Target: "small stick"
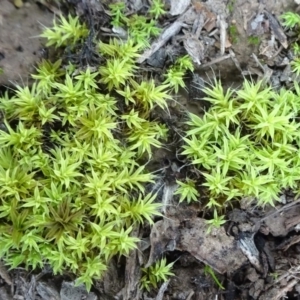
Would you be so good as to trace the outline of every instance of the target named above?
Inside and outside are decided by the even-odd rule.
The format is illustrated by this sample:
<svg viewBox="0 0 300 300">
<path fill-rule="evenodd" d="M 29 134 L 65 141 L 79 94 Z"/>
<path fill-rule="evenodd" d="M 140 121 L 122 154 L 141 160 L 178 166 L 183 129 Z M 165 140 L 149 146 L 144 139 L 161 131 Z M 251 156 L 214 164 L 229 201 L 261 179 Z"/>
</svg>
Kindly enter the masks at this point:
<svg viewBox="0 0 300 300">
<path fill-rule="evenodd" d="M 203 64 L 198 68 L 202 68 L 210 66 L 222 61 L 227 59 L 231 57 L 231 55 L 229 54 L 222 56 L 215 59 L 210 62 Z"/>
<path fill-rule="evenodd" d="M 146 60 L 153 54 L 166 44 L 168 40 L 178 33 L 185 24 L 184 24 L 186 17 L 192 12 L 190 11 L 194 8 L 190 8 L 181 16 L 167 28 L 163 31 L 156 41 L 151 45 L 150 49 L 146 50 L 139 58 L 137 61 L 138 63 L 142 63 Z"/>
<path fill-rule="evenodd" d="M 224 19 L 222 18 L 221 17 L 219 22 L 220 30 L 220 50 L 221 56 L 223 56 L 225 52 L 226 33 L 226 23 Z"/>
<path fill-rule="evenodd" d="M 274 300 L 278 300 L 285 297 L 286 293 L 290 291 L 298 282 L 299 281 L 295 279 L 293 280 L 286 285 L 285 287 L 280 290 L 279 290 L 278 294 L 274 297 Z"/>
<path fill-rule="evenodd" d="M 168 281 L 164 282 L 160 288 L 158 293 L 155 299 L 156 300 L 163 300 L 164 292 L 167 290 L 170 280 L 166 280 Z"/>
</svg>

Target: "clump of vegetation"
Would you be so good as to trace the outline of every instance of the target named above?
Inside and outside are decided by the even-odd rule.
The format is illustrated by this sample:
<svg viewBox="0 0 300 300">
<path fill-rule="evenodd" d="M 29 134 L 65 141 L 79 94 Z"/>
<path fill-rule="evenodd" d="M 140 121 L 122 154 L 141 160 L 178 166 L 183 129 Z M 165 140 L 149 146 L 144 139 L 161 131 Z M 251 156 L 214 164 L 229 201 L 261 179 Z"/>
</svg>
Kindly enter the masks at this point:
<svg viewBox="0 0 300 300">
<path fill-rule="evenodd" d="M 232 44 L 236 44 L 238 41 L 238 30 L 236 24 L 231 24 L 228 28 L 229 37 Z"/>
<path fill-rule="evenodd" d="M 289 29 L 294 29 L 299 32 L 300 26 L 300 15 L 296 13 L 291 12 L 287 12 L 280 16 L 283 21 L 284 22 L 282 22 L 285 27 Z M 295 57 L 293 61 L 291 63 L 292 71 L 298 75 L 299 77 L 300 73 L 300 47 L 297 41 L 293 43 L 292 47 Z M 299 39 L 299 38 L 300 37 L 296 38 Z"/>
<path fill-rule="evenodd" d="M 227 8 L 230 14 L 233 13 L 235 4 L 236 2 L 236 0 L 229 0 L 227 4 Z"/>
<path fill-rule="evenodd" d="M 248 37 L 248 43 L 251 45 L 258 45 L 260 42 L 260 38 L 257 36 L 252 36 Z"/>
<path fill-rule="evenodd" d="M 163 258 L 155 263 L 155 264 L 147 268 L 142 268 L 143 275 L 141 279 L 141 287 L 146 290 L 150 291 L 150 289 L 154 287 L 157 288 L 159 283 L 164 282 L 166 282 L 170 276 L 174 276 L 175 274 L 171 272 L 171 270 L 174 264 L 174 262 L 167 264 L 166 258 Z"/>
<path fill-rule="evenodd" d="M 149 14 L 156 19 L 157 19 L 162 16 L 166 14 L 166 12 L 164 8 L 164 4 L 162 0 L 152 0 L 151 2 L 151 6 L 149 10 Z"/>
<path fill-rule="evenodd" d="M 132 26 L 128 40 L 111 39 L 108 43 L 100 42 L 96 46 L 104 62 L 97 68 L 86 67 L 77 71 L 74 66 L 63 68 L 61 59 L 54 63 L 43 61 L 32 76 L 36 82 L 30 87 L 17 86 L 14 96 L 5 95 L 0 100 L 0 105 L 4 118 L 0 133 L 0 180 L 1 184 L 0 211 L 0 256 L 13 269 L 21 264 L 34 269 L 41 268 L 46 264 L 51 266 L 55 274 L 69 270 L 78 276 L 77 283 L 84 283 L 89 291 L 94 279 L 100 278 L 112 256 L 126 255 L 137 246 L 139 239 L 132 235 L 133 228 L 144 222 L 153 223 L 153 217 L 159 215 L 160 204 L 155 202 L 156 196 L 145 192 L 145 185 L 154 181 L 154 175 L 146 171 L 145 165 L 138 163 L 141 157 L 151 158 L 153 147 L 160 147 L 168 132 L 167 127 L 149 116 L 155 107 L 166 108 L 171 89 L 184 85 L 181 77 L 170 75 L 164 84 L 140 75 L 136 61 L 140 51 L 157 31 L 154 25 L 138 15 L 128 19 L 122 14 L 123 5 L 119 3 L 112 11 L 114 24 L 126 22 Z M 78 19 L 71 16 L 67 18 L 61 17 L 59 24 L 45 30 L 41 36 L 47 38 L 48 44 L 56 46 L 75 45 L 87 36 L 88 30 Z M 150 276 L 150 283 L 154 285 L 171 274 L 162 261 L 153 272 L 157 271 L 155 280 Z M 191 69 L 191 62 L 186 58 L 176 63 L 176 69 L 183 76 L 182 70 Z M 152 12 L 157 15 L 159 11 L 157 6 Z"/>
<path fill-rule="evenodd" d="M 80 39 L 84 39 L 88 35 L 89 31 L 85 24 L 79 23 L 79 17 L 73 17 L 69 15 L 67 20 L 62 14 L 57 25 L 55 18 L 54 20 L 52 28 L 45 28 L 44 32 L 40 36 L 48 39 L 48 43 L 47 41 L 46 46 L 54 46 L 58 47 L 63 46 L 74 46 Z"/>
<path fill-rule="evenodd" d="M 158 36 L 161 30 L 156 26 L 157 24 L 156 19 L 165 13 L 163 6 L 160 0 L 153 0 L 151 8 L 149 10 L 149 14 L 155 18 L 148 18 L 145 16 L 135 14 L 128 18 L 125 13 L 126 7 L 124 2 L 119 2 L 109 5 L 111 12 L 112 19 L 111 23 L 114 27 L 118 27 L 127 28 L 129 37 L 134 43 L 139 45 L 144 48 L 150 45 L 149 42 L 150 38 Z"/>
<path fill-rule="evenodd" d="M 299 195 L 300 174 L 299 170 L 300 162 L 299 150 L 300 146 L 299 124 L 297 120 L 300 113 L 300 88 L 295 82 L 295 92 L 283 89 L 277 92 L 267 87 L 262 87 L 260 82 L 256 83 L 244 81 L 243 87 L 237 90 L 229 89 L 225 92 L 219 80 L 212 85 L 204 89 L 207 96 L 203 98 L 211 103 L 211 107 L 200 117 L 190 113 L 187 123 L 188 127 L 184 141 L 182 153 L 201 173 L 202 191 L 209 199 L 206 206 L 214 211 L 214 219 L 209 221 L 209 225 L 220 227 L 224 222 L 224 218 L 217 213 L 223 211 L 234 200 L 246 197 L 253 200 L 259 206 L 274 205 L 276 201 L 280 201 L 280 193 L 290 188 Z M 186 195 L 189 190 L 192 196 L 197 193 L 190 187 L 185 187 Z M 189 182 L 199 182 L 195 177 L 187 180 L 186 186 L 190 186 Z"/>
</svg>

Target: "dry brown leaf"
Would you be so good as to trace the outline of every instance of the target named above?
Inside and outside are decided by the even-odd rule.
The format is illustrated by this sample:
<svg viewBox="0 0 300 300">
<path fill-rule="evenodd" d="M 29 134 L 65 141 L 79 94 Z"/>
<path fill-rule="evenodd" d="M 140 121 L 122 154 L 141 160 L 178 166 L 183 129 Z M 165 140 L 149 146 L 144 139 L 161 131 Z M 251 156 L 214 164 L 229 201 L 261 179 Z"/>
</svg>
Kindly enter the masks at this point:
<svg viewBox="0 0 300 300">
<path fill-rule="evenodd" d="M 161 256 L 163 252 L 168 251 L 170 243 L 175 244 L 174 248 L 181 251 L 187 251 L 197 259 L 212 267 L 213 269 L 222 274 L 226 272 L 231 273 L 233 272 L 243 265 L 247 260 L 238 246 L 238 244 L 234 237 L 227 235 L 224 228 L 219 228 L 214 230 L 214 234 L 207 234 L 208 226 L 203 218 L 195 218 L 181 222 L 177 220 L 165 219 L 154 224 L 150 235 L 151 245 L 151 251 L 147 267 L 153 263 Z"/>
</svg>

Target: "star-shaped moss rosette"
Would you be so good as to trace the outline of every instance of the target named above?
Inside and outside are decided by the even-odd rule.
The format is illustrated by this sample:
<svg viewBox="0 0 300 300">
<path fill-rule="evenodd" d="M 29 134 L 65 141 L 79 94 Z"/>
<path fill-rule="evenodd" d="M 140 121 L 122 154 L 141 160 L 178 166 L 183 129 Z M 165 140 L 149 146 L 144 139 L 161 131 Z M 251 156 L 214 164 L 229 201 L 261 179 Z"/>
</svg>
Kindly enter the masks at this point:
<svg viewBox="0 0 300 300">
<path fill-rule="evenodd" d="M 73 64 L 64 65 L 61 59 L 56 62 L 42 61 L 32 76 L 35 81 L 32 86 L 17 86 L 13 96 L 4 95 L 0 100 L 0 108 L 5 116 L 0 132 L 0 195 L 1 206 L 0 255 L 11 268 L 23 265 L 27 268 L 41 268 L 48 263 L 55 274 L 70 271 L 77 275 L 77 284 L 84 283 L 89 291 L 95 279 L 101 278 L 111 257 L 126 255 L 137 246 L 139 239 L 132 235 L 133 228 L 145 222 L 152 223 L 154 216 L 160 215 L 160 204 L 156 202 L 156 195 L 146 194 L 145 185 L 153 182 L 155 176 L 147 171 L 145 165 L 139 163 L 141 157 L 151 159 L 154 148 L 162 147 L 162 141 L 167 138 L 168 131 L 165 125 L 150 118 L 151 111 L 156 108 L 167 109 L 167 101 L 172 99 L 170 92 L 178 85 L 183 86 L 183 80 L 176 75 L 176 80 L 169 76 L 167 82 L 158 82 L 154 79 L 139 76 L 139 66 L 136 62 L 140 52 L 145 46 L 133 32 L 131 37 L 126 41 L 111 39 L 108 43 L 94 41 L 103 62 L 100 66 L 77 68 Z M 48 40 L 48 44 L 56 47 L 73 46 L 82 43 L 89 33 L 87 27 L 76 18 L 69 16 L 55 22 L 53 27 L 45 29 L 41 36 Z M 147 42 L 156 30 L 155 23 L 136 17 L 127 20 L 134 28 L 138 28 Z M 192 69 L 191 61 L 186 57 L 175 62 L 176 70 L 184 76 L 186 69 Z M 119 20 L 123 22 L 125 18 L 118 16 Z"/>
<path fill-rule="evenodd" d="M 292 189 L 295 193 L 299 193 L 300 174 L 299 169 L 300 158 L 299 153 L 300 140 L 298 119 L 300 108 L 300 96 L 298 84 L 295 82 L 295 92 L 282 88 L 278 93 L 269 87 L 262 86 L 261 82 L 256 83 L 245 80 L 243 86 L 238 90 L 229 89 L 225 92 L 219 80 L 203 90 L 207 94 L 204 99 L 210 102 L 211 106 L 202 117 L 189 113 L 189 119 L 186 123 L 188 127 L 184 141 L 182 153 L 202 174 L 204 181 L 198 184 L 209 199 L 206 204 L 208 208 L 222 212 L 233 201 L 242 198 L 256 199 L 256 204 L 261 206 L 274 205 L 275 201 L 279 201 L 281 193 L 288 189 Z"/>
</svg>

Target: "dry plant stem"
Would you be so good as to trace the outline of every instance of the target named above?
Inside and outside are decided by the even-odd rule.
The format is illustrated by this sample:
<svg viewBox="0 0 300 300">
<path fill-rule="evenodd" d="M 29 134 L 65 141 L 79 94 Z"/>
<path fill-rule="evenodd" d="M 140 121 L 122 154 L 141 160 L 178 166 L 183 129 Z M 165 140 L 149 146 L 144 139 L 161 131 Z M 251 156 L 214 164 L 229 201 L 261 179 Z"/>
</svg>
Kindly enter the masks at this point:
<svg viewBox="0 0 300 300">
<path fill-rule="evenodd" d="M 257 57 L 253 52 L 252 55 L 252 56 L 256 63 L 262 70 L 263 71 L 264 71 L 264 67 L 263 66 L 260 62 Z"/>
<path fill-rule="evenodd" d="M 246 9 L 244 9 L 241 13 L 243 17 L 243 28 L 246 33 L 247 31 L 247 25 L 250 19 L 251 20 L 254 16 L 255 18 L 256 13 L 253 13 L 249 18 L 248 15 L 248 10 Z"/>
<path fill-rule="evenodd" d="M 195 32 L 195 36 L 199 39 L 199 38 L 201 34 L 201 32 L 203 28 L 208 21 L 209 20 L 204 21 L 204 17 L 201 13 L 201 15 L 199 15 L 197 19 L 196 19 L 194 23 L 192 32 Z M 195 29 L 194 27 L 195 25 Z"/>
<path fill-rule="evenodd" d="M 164 294 L 165 291 L 167 290 L 170 280 L 168 280 L 162 284 L 155 299 L 156 300 L 163 300 Z"/>
<path fill-rule="evenodd" d="M 288 45 L 287 38 L 281 26 L 276 18 L 270 13 L 266 10 L 262 11 L 266 14 L 269 21 L 270 26 L 272 30 L 276 37 L 284 48 L 287 49 Z"/>
<path fill-rule="evenodd" d="M 227 55 L 222 56 L 215 59 L 210 62 L 209 62 L 205 64 L 203 64 L 199 67 L 197 68 L 199 69 L 203 68 L 208 67 L 215 64 L 227 59 L 231 57 L 231 54 L 227 54 Z"/>
<path fill-rule="evenodd" d="M 271 58 L 272 59 L 276 58 L 281 52 L 281 51 L 285 48 L 281 45 L 277 51 Z"/>
<path fill-rule="evenodd" d="M 138 256 L 138 250 L 136 249 L 132 251 L 131 252 L 126 261 L 125 276 L 126 280 L 124 281 L 126 282 L 123 291 L 122 299 L 127 300 L 128 300 L 140 299 L 140 292 L 139 286 L 140 272 L 140 268 Z M 131 235 L 138 237 L 139 233 L 139 229 L 135 228 Z"/>
<path fill-rule="evenodd" d="M 225 52 L 226 33 L 226 24 L 225 20 L 221 18 L 219 23 L 220 27 L 220 52 L 221 56 L 223 56 Z"/>
<path fill-rule="evenodd" d="M 32 275 L 30 283 L 29 283 L 30 285 L 28 289 L 29 290 L 26 290 L 25 294 L 25 298 L 28 299 L 35 299 L 36 282 L 36 279 L 34 275 Z"/>
<path fill-rule="evenodd" d="M 291 246 L 300 242 L 300 236 L 294 236 L 290 239 L 288 239 L 288 240 L 281 248 L 280 245 L 276 248 L 278 249 L 282 249 L 283 251 L 287 251 Z"/>
<path fill-rule="evenodd" d="M 282 207 L 276 211 L 272 213 L 267 215 L 259 221 L 260 224 L 266 219 L 270 217 L 271 216 L 278 214 L 283 211 L 298 204 L 299 202 L 300 204 L 300 199 L 297 200 L 286 205 Z"/>
<path fill-rule="evenodd" d="M 235 65 L 237 69 L 241 72 L 243 72 L 243 71 L 238 60 L 235 55 L 234 51 L 231 49 L 229 49 L 229 53 L 231 57 L 231 58 Z"/>
<path fill-rule="evenodd" d="M 178 33 L 183 25 L 183 22 L 178 20 L 168 27 L 155 42 L 151 45 L 150 49 L 146 50 L 139 58 L 137 61 L 138 63 L 142 63 L 150 57 L 157 51 L 167 43 L 167 42 L 170 38 Z"/>
<path fill-rule="evenodd" d="M 276 285 L 277 287 L 278 283 L 284 279 L 287 281 L 289 280 L 289 276 L 293 278 L 285 287 L 278 291 L 278 293 L 271 299 L 278 300 L 284 297 L 285 297 L 286 293 L 292 289 L 299 281 L 299 279 L 294 276 L 295 273 L 299 273 L 300 271 L 300 266 L 296 267 L 293 267 L 287 271 L 287 272 L 282 275 L 276 280 L 275 280 L 272 285 L 277 291 Z M 267 293 L 271 291 L 273 289 L 269 289 Z"/>
<path fill-rule="evenodd" d="M 299 223 L 300 219 L 300 216 L 297 215 L 296 217 L 289 218 L 285 223 L 286 228 L 289 229 L 299 224 L 300 222 Z"/>
<path fill-rule="evenodd" d="M 274 300 L 278 300 L 283 298 L 284 296 L 285 298 L 286 293 L 290 291 L 298 282 L 300 280 L 294 279 L 289 283 L 285 286 L 285 287 L 280 290 L 279 290 L 278 294 L 274 297 Z"/>
<path fill-rule="evenodd" d="M 171 185 L 165 184 L 163 192 L 162 203 L 162 211 L 165 215 L 166 213 L 167 207 L 169 206 L 173 198 L 174 193 L 176 190 L 178 186 L 178 184 L 173 184 Z"/>
<path fill-rule="evenodd" d="M 41 0 L 37 1 L 37 2 L 46 7 L 52 12 L 56 15 L 58 16 L 62 14 L 62 11 L 49 3 L 46 1 L 42 1 Z"/>
<path fill-rule="evenodd" d="M 289 208 L 299 204 L 300 203 L 300 199 L 299 199 L 294 202 L 292 202 L 282 207 L 274 212 L 271 213 L 267 215 L 261 219 L 256 222 L 253 226 L 253 232 L 257 232 L 260 228 L 264 221 L 265 220 L 268 218 L 270 218 L 272 216 L 280 214 L 283 211 L 288 209 Z"/>
<path fill-rule="evenodd" d="M 194 294 L 195 294 L 193 290 L 191 290 L 187 298 L 185 299 L 187 300 L 191 300 Z"/>
<path fill-rule="evenodd" d="M 174 22 L 167 28 L 163 31 L 156 41 L 152 44 L 150 48 L 143 53 L 138 59 L 137 61 L 138 63 L 142 63 L 146 60 L 157 51 L 166 44 L 168 40 L 178 33 L 183 26 L 184 26 L 184 22 L 185 18 L 189 15 L 192 8 L 190 8 Z"/>
<path fill-rule="evenodd" d="M 261 80 L 262 80 L 264 84 L 267 84 L 270 80 L 271 76 L 273 73 L 273 71 L 269 68 L 268 67 L 266 64 L 263 66 L 257 57 L 253 52 L 252 55 L 251 55 L 257 64 L 262 70 L 263 71 L 263 75 Z M 276 56 L 275 54 L 274 57 Z M 281 47 L 282 49 L 282 46 Z"/>
<path fill-rule="evenodd" d="M 3 261 L 0 261 L 0 275 L 3 280 L 9 285 L 12 285 L 12 282 L 7 270 L 7 269 L 4 264 Z"/>
</svg>

